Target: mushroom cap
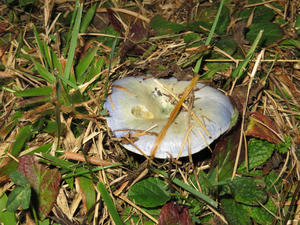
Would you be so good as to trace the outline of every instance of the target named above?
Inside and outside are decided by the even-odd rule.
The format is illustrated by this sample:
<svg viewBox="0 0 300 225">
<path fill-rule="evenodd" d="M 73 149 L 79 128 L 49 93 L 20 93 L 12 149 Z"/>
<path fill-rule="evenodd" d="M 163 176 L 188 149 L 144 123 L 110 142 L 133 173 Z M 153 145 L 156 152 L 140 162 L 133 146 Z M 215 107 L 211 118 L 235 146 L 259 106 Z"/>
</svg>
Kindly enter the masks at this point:
<svg viewBox="0 0 300 225">
<path fill-rule="evenodd" d="M 110 127 L 116 137 L 120 138 L 124 136 L 133 135 L 145 130 L 150 132 L 140 136 L 133 143 L 147 155 L 150 156 L 154 144 L 158 134 L 167 122 L 171 113 L 177 102 L 173 97 L 152 78 L 147 79 L 143 77 L 129 77 L 117 80 L 113 83 L 111 95 L 107 99 L 104 106 L 108 111 L 110 115 L 107 119 L 108 126 Z M 194 97 L 192 110 L 206 128 L 210 136 L 204 131 L 196 120 L 190 115 L 188 111 L 182 108 L 169 128 L 155 156 L 157 158 L 168 158 L 170 153 L 173 157 L 177 157 L 184 142 L 185 142 L 180 157 L 189 156 L 189 148 L 192 154 L 200 151 L 205 148 L 222 134 L 230 128 L 232 118 L 234 115 L 234 109 L 228 97 L 216 89 L 197 82 L 193 92 Z M 156 79 L 177 96 L 181 95 L 190 82 L 186 81 L 178 81 L 174 78 L 168 79 Z M 132 144 L 121 144 L 127 149 L 135 153 L 142 154 Z M 188 141 L 184 141 L 187 135 Z"/>
</svg>

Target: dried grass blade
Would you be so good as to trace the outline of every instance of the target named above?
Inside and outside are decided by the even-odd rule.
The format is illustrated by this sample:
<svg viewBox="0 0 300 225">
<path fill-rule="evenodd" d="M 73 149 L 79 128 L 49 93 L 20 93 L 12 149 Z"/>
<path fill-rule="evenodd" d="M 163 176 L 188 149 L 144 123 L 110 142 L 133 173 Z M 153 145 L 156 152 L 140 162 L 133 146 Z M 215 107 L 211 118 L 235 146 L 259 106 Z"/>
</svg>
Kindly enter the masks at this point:
<svg viewBox="0 0 300 225">
<path fill-rule="evenodd" d="M 204 125 L 193 111 L 191 111 L 191 113 L 193 117 L 197 122 L 200 126 L 205 132 L 210 138 L 211 136 L 211 135 L 208 131 Z M 170 90 L 163 84 L 158 81 L 159 80 L 154 79 L 154 81 L 158 84 L 165 90 L 175 99 L 177 100 L 175 101 L 179 101 L 179 98 Z M 181 105 L 187 110 L 189 110 L 187 105 L 184 103 Z M 205 139 L 204 141 L 206 141 Z"/>
<path fill-rule="evenodd" d="M 232 179 L 235 177 L 237 169 L 241 151 L 244 134 L 244 130 L 245 116 L 247 109 L 248 100 L 251 87 L 253 80 L 258 68 L 259 64 L 260 64 L 264 54 L 264 49 L 261 51 L 257 57 L 257 59 L 253 69 L 250 76 L 250 80 L 248 86 L 247 95 L 244 109 L 243 110 L 241 126 L 241 130 L 239 144 L 237 152 L 237 154 L 235 162 L 231 179 Z M 257 37 L 258 40 L 258 38 L 260 39 L 262 32 L 260 32 Z"/>
<path fill-rule="evenodd" d="M 175 119 L 177 115 L 185 100 L 190 93 L 198 82 L 200 76 L 198 74 L 196 75 L 195 75 L 189 85 L 185 90 L 182 96 L 171 113 L 168 121 L 162 129 L 158 136 L 152 149 L 151 156 L 151 158 L 154 158 L 159 147 L 169 128 Z"/>
</svg>

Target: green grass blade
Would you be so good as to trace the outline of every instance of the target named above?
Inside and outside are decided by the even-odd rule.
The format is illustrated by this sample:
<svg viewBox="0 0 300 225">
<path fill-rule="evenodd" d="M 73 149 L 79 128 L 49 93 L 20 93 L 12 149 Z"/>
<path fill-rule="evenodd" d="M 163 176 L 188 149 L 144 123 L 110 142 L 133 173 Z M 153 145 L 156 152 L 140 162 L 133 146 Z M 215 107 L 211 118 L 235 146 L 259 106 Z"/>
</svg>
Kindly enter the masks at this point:
<svg viewBox="0 0 300 225">
<path fill-rule="evenodd" d="M 95 204 L 96 202 L 96 192 L 94 187 L 93 182 L 91 178 L 86 176 L 81 176 L 79 177 L 78 178 L 78 183 L 80 187 L 81 191 L 81 193 L 84 197 L 83 200 L 88 211 L 90 211 Z M 93 215 L 92 213 L 88 213 L 87 217 L 89 221 L 91 221 L 93 217 Z"/>
<path fill-rule="evenodd" d="M 206 195 L 205 195 L 201 193 L 200 192 L 189 185 L 188 185 L 180 180 L 176 178 L 175 177 L 172 181 L 177 185 L 189 192 L 195 196 L 203 200 L 203 201 L 216 208 L 218 207 L 218 203 Z M 165 177 L 168 178 L 168 174 L 165 172 L 160 170 L 156 171 L 161 174 Z"/>
<path fill-rule="evenodd" d="M 53 144 L 54 143 L 48 143 L 46 144 L 45 144 L 41 146 L 40 146 L 33 150 L 29 153 L 27 154 L 31 155 L 35 153 L 48 153 L 50 151 Z"/>
<path fill-rule="evenodd" d="M 95 14 L 97 7 L 98 4 L 95 3 L 87 12 L 84 16 L 82 22 L 80 29 L 80 33 L 85 33 L 87 29 Z"/>
<path fill-rule="evenodd" d="M 36 41 L 39 49 L 41 53 L 42 59 L 43 59 L 47 58 L 45 57 L 43 45 L 41 40 L 39 36 L 35 26 L 33 26 L 33 29 Z"/>
<path fill-rule="evenodd" d="M 42 156 L 42 160 L 40 160 L 44 162 L 65 170 L 70 172 L 72 172 L 63 176 L 63 179 L 67 179 L 71 177 L 75 177 L 81 175 L 89 174 L 91 171 L 88 169 L 82 167 L 82 165 L 78 165 L 76 164 L 63 159 L 61 159 L 55 156 L 53 156 L 47 153 L 42 153 L 41 156 Z M 97 166 L 97 167 L 92 169 L 92 172 L 96 172 L 100 170 L 105 169 L 121 166 L 123 164 L 119 163 L 114 163 L 116 164 L 101 167 Z M 81 166 L 78 168 L 76 167 Z"/>
<path fill-rule="evenodd" d="M 69 45 L 72 35 L 71 37 L 72 33 L 74 24 L 78 9 L 79 4 L 79 0 L 76 0 L 74 8 L 72 15 L 71 21 L 70 24 L 68 31 L 67 37 L 66 39 L 66 43 L 65 47 L 63 51 L 64 58 L 66 58 L 69 47 Z"/>
<path fill-rule="evenodd" d="M 60 73 L 58 74 L 63 74 L 63 71 L 62 66 L 58 59 L 57 55 L 55 53 L 52 49 L 50 49 L 51 51 L 51 55 L 53 63 L 53 67 Z"/>
<path fill-rule="evenodd" d="M 32 60 L 34 64 L 36 69 L 39 73 L 42 78 L 43 78 L 51 84 L 55 84 L 54 83 L 56 80 L 55 76 L 51 73 L 42 65 L 34 60 Z"/>
<path fill-rule="evenodd" d="M 123 225 L 123 223 L 118 213 L 111 197 L 105 186 L 102 182 L 99 182 L 97 186 L 99 191 L 100 191 L 101 195 L 105 204 L 106 205 L 109 212 L 116 225 Z"/>
<path fill-rule="evenodd" d="M 46 87 L 36 88 L 26 89 L 22 91 L 18 91 L 14 93 L 16 97 L 17 96 L 25 97 L 42 96 L 47 96 L 51 94 L 52 92 L 52 88 L 49 86 L 44 86 Z"/>
<path fill-rule="evenodd" d="M 23 44 L 23 39 L 24 31 L 22 31 L 19 35 L 17 43 L 18 43 L 18 46 L 16 50 L 15 58 L 23 58 L 19 55 L 21 55 L 21 49 L 23 48 L 24 42 Z"/>
<path fill-rule="evenodd" d="M 101 57 L 94 63 L 92 63 L 91 68 L 89 71 L 88 75 L 87 76 L 86 81 L 90 81 L 93 77 L 100 73 L 104 64 L 104 59 L 105 58 Z"/>
<path fill-rule="evenodd" d="M 77 90 L 79 90 L 79 88 L 76 84 L 69 80 L 68 80 L 63 76 L 59 74 L 56 74 L 59 79 L 63 81 L 63 83 L 68 85 Z"/>
<path fill-rule="evenodd" d="M 77 82 L 80 84 L 81 84 L 85 81 L 86 77 L 84 75 L 87 70 L 95 57 L 96 53 L 98 49 L 99 48 L 93 48 L 92 50 L 88 51 L 88 52 L 80 61 L 76 67 L 75 71 L 76 73 Z"/>
<path fill-rule="evenodd" d="M 57 100 L 56 98 L 57 103 L 55 107 L 55 115 L 57 127 L 57 137 L 58 139 L 56 149 L 58 149 L 60 144 L 61 127 L 61 123 L 60 110 L 60 103 L 61 93 L 61 89 L 59 80 L 57 80 L 56 85 L 56 94 Z"/>
<path fill-rule="evenodd" d="M 70 74 L 74 58 L 76 46 L 77 46 L 78 35 L 81 21 L 82 13 L 82 6 L 81 3 L 78 7 L 77 13 L 74 26 L 72 33 L 72 36 L 69 49 L 67 61 L 65 69 L 64 74 L 65 79 L 68 80 L 70 79 Z"/>
<path fill-rule="evenodd" d="M 43 41 L 42 41 L 44 52 L 45 57 L 44 62 L 47 62 L 47 67 L 52 70 L 53 68 L 53 66 L 51 56 L 50 49 L 48 45 Z"/>
<path fill-rule="evenodd" d="M 214 33 L 222 10 L 224 3 L 225 0 L 221 0 L 216 17 L 213 24 L 211 28 L 207 39 L 206 40 L 205 45 L 208 46 L 210 44 Z M 195 66 L 194 71 L 195 74 L 198 74 L 202 63 L 203 57 L 202 55 L 198 60 Z"/>
<path fill-rule="evenodd" d="M 76 165 L 71 162 L 67 161 L 63 159 L 61 159 L 55 156 L 53 156 L 47 153 L 42 153 L 41 155 L 43 160 L 42 161 L 46 160 L 45 161 L 46 163 L 50 163 L 52 165 L 60 168 L 65 169 L 69 171 L 73 171 L 76 166 Z"/>
<path fill-rule="evenodd" d="M 210 44 L 214 33 L 218 22 L 219 20 L 220 15 L 224 4 L 225 0 L 221 0 L 218 10 L 216 17 L 213 24 L 211 28 L 207 39 L 205 43 L 206 47 L 207 46 Z"/>
<path fill-rule="evenodd" d="M 232 78 L 235 79 L 235 78 L 239 79 L 245 71 L 247 66 L 253 57 L 254 55 L 255 49 L 256 49 L 259 42 L 262 36 L 263 32 L 263 30 L 261 30 L 258 34 L 253 44 L 248 52 L 246 57 L 244 61 L 236 68 L 232 74 Z"/>
<path fill-rule="evenodd" d="M 83 168 L 78 168 L 75 172 L 71 174 L 71 173 L 64 176 L 63 177 L 62 179 L 67 179 L 73 177 L 79 176 L 81 175 L 90 174 L 92 172 L 97 172 L 101 170 L 111 168 L 118 167 L 122 165 L 122 163 L 116 163 L 116 164 L 105 166 L 93 168 L 91 170 Z"/>
</svg>

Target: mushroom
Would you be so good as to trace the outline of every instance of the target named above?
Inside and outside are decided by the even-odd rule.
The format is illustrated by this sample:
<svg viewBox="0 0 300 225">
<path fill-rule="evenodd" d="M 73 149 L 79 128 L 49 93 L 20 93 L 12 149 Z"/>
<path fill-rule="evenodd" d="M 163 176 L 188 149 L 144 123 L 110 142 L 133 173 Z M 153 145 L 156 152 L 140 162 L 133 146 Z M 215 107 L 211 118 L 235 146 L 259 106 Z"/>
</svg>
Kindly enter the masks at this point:
<svg viewBox="0 0 300 225">
<path fill-rule="evenodd" d="M 189 84 L 189 81 L 178 81 L 174 78 L 166 79 L 147 78 L 142 76 L 140 77 L 129 77 L 116 80 L 112 85 L 112 93 L 108 97 L 104 105 L 110 115 L 107 119 L 107 123 L 117 138 L 125 137 L 127 141 L 122 143 L 125 148 L 133 152 L 150 156 L 157 136 L 168 121 L 171 113 L 177 102 L 178 98 Z M 226 131 L 230 128 L 232 120 L 235 114 L 234 108 L 226 95 L 216 89 L 198 82 L 195 86 L 190 98 L 186 99 L 184 105 L 169 128 L 158 149 L 155 155 L 156 158 L 168 158 L 170 154 L 174 157 L 183 157 L 189 155 L 189 149 L 192 154 L 205 148 Z"/>
</svg>

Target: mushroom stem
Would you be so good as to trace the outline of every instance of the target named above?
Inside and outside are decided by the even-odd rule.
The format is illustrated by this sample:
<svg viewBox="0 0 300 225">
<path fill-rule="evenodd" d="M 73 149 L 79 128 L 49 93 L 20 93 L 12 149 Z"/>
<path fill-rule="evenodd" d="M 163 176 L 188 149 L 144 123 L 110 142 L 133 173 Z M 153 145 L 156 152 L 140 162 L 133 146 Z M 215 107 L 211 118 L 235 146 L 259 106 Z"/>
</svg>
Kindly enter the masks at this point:
<svg viewBox="0 0 300 225">
<path fill-rule="evenodd" d="M 151 158 L 154 158 L 159 147 L 169 128 L 174 121 L 177 115 L 185 100 L 190 93 L 193 89 L 197 83 L 200 77 L 200 75 L 196 74 L 193 78 L 189 85 L 188 85 L 184 91 L 182 96 L 179 100 L 175 107 L 172 111 L 170 115 L 170 117 L 168 121 L 164 126 L 156 139 L 153 147 L 151 153 Z"/>
</svg>

